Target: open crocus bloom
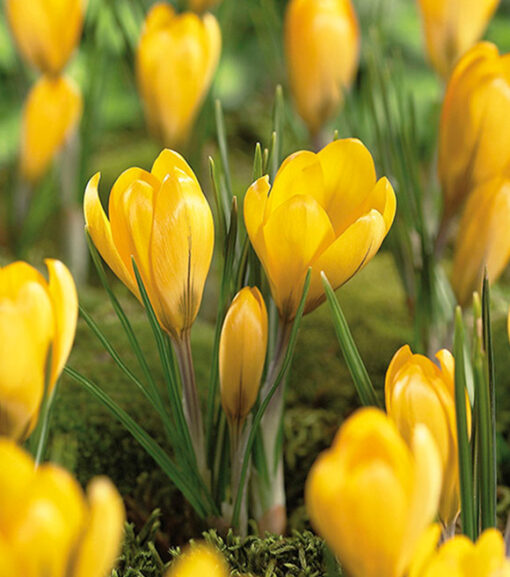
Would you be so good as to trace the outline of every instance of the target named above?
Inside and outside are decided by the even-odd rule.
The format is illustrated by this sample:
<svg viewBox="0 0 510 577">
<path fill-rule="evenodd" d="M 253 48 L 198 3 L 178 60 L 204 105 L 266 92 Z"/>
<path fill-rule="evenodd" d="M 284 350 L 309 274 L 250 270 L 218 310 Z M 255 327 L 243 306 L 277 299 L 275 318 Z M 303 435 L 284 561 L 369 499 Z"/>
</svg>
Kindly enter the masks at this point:
<svg viewBox="0 0 510 577">
<path fill-rule="evenodd" d="M 152 132 L 164 145 L 174 147 L 186 139 L 201 104 L 209 88 L 218 64 L 221 48 L 221 32 L 216 18 L 211 14 L 206 14 L 202 17 L 190 12 L 177 15 L 171 5 L 166 3 L 156 3 L 148 13 L 137 52 L 137 78 L 140 94 L 143 100 L 147 121 Z"/>
<path fill-rule="evenodd" d="M 32 458 L 13 443 L 5 439 L 0 439 L 0 577 L 105 577 L 111 570 L 118 553 L 122 537 L 125 515 L 122 500 L 116 489 L 108 479 L 99 477 L 92 480 L 88 487 L 86 499 L 80 486 L 68 472 L 54 464 L 44 464 L 35 470 Z"/>
<path fill-rule="evenodd" d="M 0 376 L 0 434 L 21 442 L 31 433 L 37 422 L 40 406 L 43 398 L 50 348 L 51 346 L 51 364 L 49 368 L 49 392 L 51 392 L 69 356 L 74 338 L 78 311 L 78 302 L 74 282 L 68 270 L 60 261 L 46 260 L 49 273 L 49 282 L 35 269 L 26 263 L 19 261 L 0 269 Z"/>
<path fill-rule="evenodd" d="M 411 447 L 407 445 L 392 422 L 382 411 L 372 408 L 360 409 L 342 425 L 331 448 L 320 455 L 310 471 L 305 490 L 306 502 L 312 525 L 325 539 L 352 577 L 402 577 L 412 558 L 422 536 L 436 514 L 442 479 L 441 461 L 436 444 L 428 428 L 420 424 L 414 429 Z"/>
<path fill-rule="evenodd" d="M 312 267 L 311 285 L 306 304 L 305 313 L 314 310 L 325 298 L 320 273 L 324 271 L 334 289 L 346 282 L 376 254 L 393 221 L 396 208 L 395 194 L 389 181 L 383 177 L 377 181 L 372 157 L 364 145 L 356 138 L 333 141 L 317 154 L 306 151 L 297 152 L 287 158 L 279 169 L 272 188 L 266 175 L 252 184 L 247 192 L 244 203 L 244 217 L 249 238 L 268 276 L 273 298 L 284 322 L 294 319 L 308 269 Z"/>
<path fill-rule="evenodd" d="M 109 202 L 109 221 L 104 212 L 98 194 L 99 173 L 92 177 L 87 186 L 84 199 L 84 210 L 87 229 L 100 254 L 120 280 L 140 299 L 140 296 L 132 263 L 133 257 L 139 270 L 152 305 L 163 329 L 177 339 L 189 330 L 198 313 L 206 278 L 212 258 L 214 239 L 213 221 L 211 211 L 194 173 L 184 159 L 176 152 L 166 149 L 158 156 L 150 172 L 137 168 L 129 168 L 117 179 L 111 191 Z"/>
</svg>

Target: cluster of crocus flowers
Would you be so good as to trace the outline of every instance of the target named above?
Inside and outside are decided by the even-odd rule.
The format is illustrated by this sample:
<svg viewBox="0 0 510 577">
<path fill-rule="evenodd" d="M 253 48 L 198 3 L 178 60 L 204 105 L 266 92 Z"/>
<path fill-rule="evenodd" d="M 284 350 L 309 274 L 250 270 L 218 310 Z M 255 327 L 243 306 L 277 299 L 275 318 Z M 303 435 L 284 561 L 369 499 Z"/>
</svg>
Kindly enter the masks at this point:
<svg viewBox="0 0 510 577">
<path fill-rule="evenodd" d="M 394 356 L 387 371 L 385 385 L 385 395 L 387 412 L 408 444 L 412 444 L 413 432 L 417 424 L 422 424 L 428 427 L 434 438 L 440 453 L 444 475 L 439 507 L 439 517 L 445 527 L 450 529 L 455 522 L 460 509 L 458 452 L 454 390 L 454 358 L 446 348 L 436 354 L 439 366 L 423 355 L 413 354 L 406 344 Z M 470 404 L 466 398 L 466 408 L 470 416 Z"/>
<path fill-rule="evenodd" d="M 350 88 L 357 70 L 360 50 L 360 34 L 356 15 L 350 0 L 291 0 L 288 5 L 285 17 L 285 47 L 287 66 L 290 86 L 297 110 L 312 134 L 316 134 L 327 120 L 337 111 L 344 98 L 344 92 Z"/>
<path fill-rule="evenodd" d="M 28 2 L 21 0 L 6 0 L 6 11 L 12 34 L 23 58 L 43 75 L 31 89 L 24 108 L 22 127 L 20 169 L 24 178 L 30 182 L 35 183 L 42 177 L 56 154 L 75 131 L 81 117 L 82 105 L 81 95 L 76 85 L 62 75 L 63 70 L 79 42 L 83 25 L 86 2 L 82 0 L 59 0 L 51 2 L 44 0 L 32 0 Z"/>
<path fill-rule="evenodd" d="M 437 72 L 446 80 L 457 60 L 466 52 L 480 39 L 497 8 L 501 0 L 418 0 L 421 13 L 428 56 L 431 63 Z"/>
<path fill-rule="evenodd" d="M 410 572 L 411 577 L 449 577 L 453 575 L 457 577 L 510 577 L 510 560 L 506 559 L 504 539 L 497 529 L 488 529 L 482 533 L 475 543 L 463 535 L 456 536 L 446 542 L 437 550 L 435 549 L 440 533 L 438 525 L 434 525 L 429 528 L 420 545 L 420 550 L 413 561 Z"/>
<path fill-rule="evenodd" d="M 137 52 L 136 66 L 139 91 L 143 101 L 148 125 L 153 134 L 166 146 L 176 147 L 186 141 L 193 122 L 211 84 L 219 60 L 221 49 L 221 34 L 217 20 L 212 14 L 207 13 L 201 17 L 191 12 L 176 14 L 172 6 L 166 3 L 156 3 L 147 15 Z"/>
<path fill-rule="evenodd" d="M 305 498 L 312 525 L 325 539 L 349 574 L 355 577 L 402 577 L 409 566 L 423 534 L 436 515 L 442 480 L 441 458 L 432 435 L 424 425 L 418 425 L 414 428 L 410 447 L 402 438 L 393 422 L 381 410 L 366 408 L 358 411 L 342 425 L 330 449 L 321 454 L 311 469 L 306 485 Z"/>
<path fill-rule="evenodd" d="M 235 297 L 227 313 L 222 329 L 219 348 L 219 368 L 222 406 L 230 423 L 242 424 L 252 408 L 257 398 L 266 356 L 268 335 L 268 323 L 267 312 L 263 297 L 257 287 L 244 287 Z"/>
<path fill-rule="evenodd" d="M 500 56 L 496 47 L 489 43 L 480 43 L 470 50 L 459 62 L 455 68 L 448 84 L 441 114 L 438 167 L 444 199 L 442 230 L 440 234 L 445 232 L 452 217 L 468 199 L 456 248 L 454 286 L 459 302 L 464 303 L 474 290 L 480 289 L 478 285 L 484 265 L 488 265 L 489 276 L 494 280 L 508 261 L 508 250 L 498 248 L 502 231 L 507 227 L 509 211 L 506 205 L 506 185 L 510 172 L 510 54 Z M 479 236 L 480 226 L 483 230 Z"/>
<path fill-rule="evenodd" d="M 46 260 L 49 273 L 49 282 L 34 268 L 23 262 L 16 262 L 0 269 L 0 340 L 2 344 L 0 351 L 0 434 L 20 442 L 29 436 L 36 424 L 47 381 L 48 395 L 52 392 L 70 353 L 74 338 L 78 311 L 77 297 L 74 282 L 68 270 L 60 261 Z"/>
<path fill-rule="evenodd" d="M 377 181 L 373 160 L 370 153 L 360 141 L 355 139 L 344 139 L 330 143 L 318 153 L 303 151 L 291 155 L 282 164 L 271 187 L 268 176 L 264 176 L 253 183 L 246 194 L 244 204 L 244 217 L 249 238 L 267 274 L 273 298 L 278 308 L 282 322 L 289 322 L 294 318 L 302 293 L 307 271 L 312 267 L 311 282 L 304 313 L 314 310 L 325 299 L 321 277 L 323 270 L 334 289 L 345 283 L 375 256 L 392 224 L 396 208 L 395 194 L 389 181 L 384 177 Z"/>
<path fill-rule="evenodd" d="M 122 537 L 125 515 L 121 497 L 107 478 L 94 478 L 89 485 L 86 498 L 79 485 L 68 472 L 53 464 L 45 464 L 36 469 L 31 458 L 11 441 L 0 438 L 0 576 L 5 577 L 105 577 L 109 575 L 118 554 Z"/>
<path fill-rule="evenodd" d="M 109 199 L 109 221 L 102 207 L 98 193 L 99 173 L 92 177 L 87 186 L 84 199 L 84 210 L 87 230 L 100 254 L 119 279 L 140 299 L 140 295 L 132 262 L 134 259 L 161 327 L 177 341 L 188 334 L 200 307 L 205 282 L 213 255 L 214 233 L 212 213 L 195 175 L 182 156 L 166 148 L 155 161 L 150 172 L 139 168 L 131 168 L 123 172 L 113 185 Z"/>
</svg>

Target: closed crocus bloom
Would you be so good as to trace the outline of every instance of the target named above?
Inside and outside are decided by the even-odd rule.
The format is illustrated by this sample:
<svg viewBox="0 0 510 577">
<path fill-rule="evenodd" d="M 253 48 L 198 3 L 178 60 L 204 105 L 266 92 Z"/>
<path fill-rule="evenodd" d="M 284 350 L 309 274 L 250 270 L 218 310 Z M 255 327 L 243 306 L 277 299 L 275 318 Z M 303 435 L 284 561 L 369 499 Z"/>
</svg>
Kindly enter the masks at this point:
<svg viewBox="0 0 510 577">
<path fill-rule="evenodd" d="M 395 423 L 405 440 L 410 444 L 412 440 L 414 427 L 418 424 L 426 425 L 432 434 L 440 451 L 444 476 L 439 508 L 439 518 L 447 528 L 454 522 L 460 510 L 458 457 L 454 391 L 454 359 L 450 352 L 444 348 L 436 354 L 439 366 L 425 356 L 412 353 L 410 347 L 405 345 L 396 353 L 391 362 L 386 375 L 385 390 L 386 407 L 388 415 Z M 468 400 L 466 408 L 470 419 L 470 408 Z"/>
<path fill-rule="evenodd" d="M 414 429 L 411 447 L 406 444 L 393 423 L 383 412 L 372 408 L 365 408 L 358 411 L 342 425 L 334 441 L 332 448 L 322 453 L 313 466 L 307 481 L 305 493 L 307 507 L 312 524 L 336 554 L 348 573 L 354 577 L 401 577 L 407 568 L 422 535 L 436 514 L 441 485 L 441 460 L 431 433 L 425 426 L 419 425 Z"/>
<path fill-rule="evenodd" d="M 174 146 L 185 141 L 201 104 L 211 84 L 219 59 L 221 48 L 221 35 L 218 23 L 213 15 L 207 13 L 202 17 L 190 12 L 177 15 L 169 4 L 159 3 L 152 8 L 147 17 L 137 52 L 137 77 L 139 89 L 144 105 L 147 121 L 152 132 L 167 146 Z"/>
<path fill-rule="evenodd" d="M 80 40 L 86 5 L 85 0 L 21 0 L 6 0 L 6 10 L 9 23 L 14 37 L 22 55 L 30 64 L 46 74 L 56 75 L 62 71 Z"/>
<path fill-rule="evenodd" d="M 500 0 L 418 0 L 420 8 L 429 60 L 439 74 L 445 78 L 449 75 L 456 61 L 480 39 L 498 6 Z"/>
<path fill-rule="evenodd" d="M 6 439 L 0 439 L 0 556 L 3 544 L 8 552 L 7 562 L 15 571 L 10 574 L 26 577 L 106 577 L 110 572 L 117 556 L 122 537 L 125 515 L 121 497 L 107 478 L 94 478 L 89 486 L 86 499 L 79 485 L 69 473 L 57 466 L 47 463 L 36 469 L 30 457 L 14 444 Z"/>
<path fill-rule="evenodd" d="M 316 133 L 328 118 L 333 115 L 343 100 L 343 94 L 351 85 L 357 70 L 360 50 L 360 35 L 357 19 L 350 0 L 290 0 L 286 12 L 284 29 L 286 58 L 290 85 L 297 110 L 307 125 L 311 133 Z"/>
<path fill-rule="evenodd" d="M 443 220 L 449 219 L 456 211 L 474 188 L 483 182 L 509 172 L 510 164 L 510 55 L 500 56 L 496 47 L 490 43 L 479 43 L 462 58 L 455 68 L 449 81 L 441 113 L 438 167 L 444 198 Z"/>
<path fill-rule="evenodd" d="M 24 262 L 17 262 L 0 269 L 0 341 L 3 345 L 0 349 L 0 434 L 21 441 L 29 435 L 35 426 L 44 392 L 46 371 L 49 367 L 49 391 L 52 391 L 69 355 L 73 343 L 77 319 L 78 305 L 74 282 L 67 268 L 60 261 L 48 260 L 49 282 L 36 270 Z M 48 367 L 48 355 L 51 347 L 51 366 Z"/>
<path fill-rule="evenodd" d="M 220 553 L 209 545 L 201 543 L 190 547 L 172 564 L 165 577 L 228 577 L 230 573 L 224 560 Z"/>
<path fill-rule="evenodd" d="M 235 297 L 226 315 L 221 334 L 219 349 L 219 368 L 221 388 L 221 399 L 222 405 L 230 421 L 243 422 L 253 406 L 256 400 L 266 356 L 268 332 L 267 323 L 267 313 L 264 300 L 258 288 L 244 287 Z"/>
<path fill-rule="evenodd" d="M 139 270 L 152 305 L 163 329 L 177 340 L 189 330 L 198 313 L 206 278 L 212 258 L 214 238 L 214 229 L 211 211 L 194 173 L 184 159 L 176 152 L 165 149 L 154 162 L 151 173 L 139 168 L 131 168 L 122 173 L 113 186 L 109 200 L 109 221 L 106 216 L 98 196 L 99 173 L 92 177 L 87 186 L 84 199 L 84 210 L 87 229 L 98 251 L 116 275 L 140 299 L 132 262 L 133 257 Z"/>
<path fill-rule="evenodd" d="M 287 158 L 279 169 L 272 187 L 266 175 L 252 184 L 247 192 L 244 203 L 244 217 L 249 238 L 268 276 L 273 298 L 284 322 L 294 319 L 308 269 L 312 267 L 311 284 L 306 303 L 305 314 L 317 307 L 325 299 L 320 273 L 324 271 L 333 287 L 337 288 L 346 282 L 376 254 L 393 221 L 396 208 L 395 194 L 389 181 L 383 177 L 377 181 L 373 161 L 369 152 L 358 139 L 346 139 L 332 142 L 317 154 L 306 151 L 297 152 Z"/>
<path fill-rule="evenodd" d="M 42 177 L 55 156 L 76 128 L 81 117 L 82 109 L 82 99 L 79 90 L 75 84 L 65 77 L 52 78 L 48 77 L 43 77 L 38 80 L 29 93 L 23 112 L 20 165 L 23 176 L 30 182 L 35 182 Z"/>
<path fill-rule="evenodd" d="M 510 237 L 508 233 L 510 225 L 510 178 L 497 177 L 482 184 L 475 188 L 468 199 L 462 216 L 455 248 L 452 284 L 459 303 L 463 306 L 469 302 L 474 291 L 481 291 L 483 273 L 486 266 L 490 282 L 497 279 L 510 260 Z"/>
<path fill-rule="evenodd" d="M 510 577 L 510 562 L 505 555 L 505 545 L 502 535 L 495 529 L 488 529 L 482 533 L 475 544 L 463 535 L 456 536 L 442 545 L 436 552 L 432 547 L 427 559 L 420 562 L 419 571 L 411 572 L 410 577 Z"/>
</svg>

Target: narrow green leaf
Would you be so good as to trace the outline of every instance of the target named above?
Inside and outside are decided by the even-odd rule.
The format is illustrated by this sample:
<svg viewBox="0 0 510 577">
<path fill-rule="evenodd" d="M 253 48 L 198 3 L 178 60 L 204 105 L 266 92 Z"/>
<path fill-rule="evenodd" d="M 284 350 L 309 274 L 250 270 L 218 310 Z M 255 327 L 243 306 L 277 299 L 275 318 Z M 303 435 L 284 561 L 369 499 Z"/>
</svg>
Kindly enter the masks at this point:
<svg viewBox="0 0 510 577">
<path fill-rule="evenodd" d="M 277 85 L 275 95 L 273 114 L 273 132 L 271 152 L 271 181 L 274 182 L 278 170 L 281 163 L 282 151 L 283 123 L 284 109 L 283 90 L 281 85 Z"/>
<path fill-rule="evenodd" d="M 247 443 L 241 471 L 239 486 L 234 505 L 232 520 L 232 525 L 234 528 L 238 526 L 245 483 L 251 454 L 257 431 L 265 411 L 290 366 L 293 356 L 299 328 L 303 314 L 307 295 L 310 287 L 311 269 L 309 269 L 305 281 L 301 298 L 292 327 L 288 347 L 280 370 L 270 390 L 266 396 L 261 402 L 253 420 Z"/>
<path fill-rule="evenodd" d="M 222 164 L 223 172 L 225 180 L 227 197 L 226 202 L 226 206 L 230 205 L 233 194 L 229 164 L 228 153 L 228 149 L 225 126 L 222 106 L 220 100 L 215 100 L 215 114 L 218 142 Z"/>
<path fill-rule="evenodd" d="M 219 224 L 219 239 L 220 245 L 223 245 L 227 232 L 227 227 L 225 215 L 225 207 L 223 202 L 223 198 L 221 194 L 221 188 L 218 177 L 215 163 L 213 158 L 209 157 L 209 163 L 210 177 L 213 189 L 216 211 Z"/>
<path fill-rule="evenodd" d="M 465 342 L 464 328 L 461 309 L 457 306 L 455 316 L 454 356 L 455 360 L 455 400 L 458 446 L 461 506 L 461 521 L 463 533 L 474 542 L 477 536 L 475 517 L 473 486 L 473 473 L 471 455 L 471 450 L 468 433 L 466 402 L 466 383 L 464 350 Z"/>
<path fill-rule="evenodd" d="M 253 181 L 255 181 L 260 178 L 264 175 L 263 168 L 263 163 L 261 143 L 257 142 L 255 150 L 252 175 Z"/>
<path fill-rule="evenodd" d="M 364 406 L 380 406 L 375 390 L 357 348 L 338 300 L 324 272 L 321 275 L 326 297 L 331 311 L 336 334 L 346 363 L 354 382 L 359 397 L 361 402 Z"/>
</svg>

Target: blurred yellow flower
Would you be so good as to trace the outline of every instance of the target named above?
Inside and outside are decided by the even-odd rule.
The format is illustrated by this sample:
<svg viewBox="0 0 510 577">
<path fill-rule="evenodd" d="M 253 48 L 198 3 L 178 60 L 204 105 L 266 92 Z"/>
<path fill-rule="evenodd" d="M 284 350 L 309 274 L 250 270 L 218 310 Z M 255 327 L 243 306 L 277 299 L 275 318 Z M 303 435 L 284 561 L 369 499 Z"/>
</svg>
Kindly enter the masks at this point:
<svg viewBox="0 0 510 577">
<path fill-rule="evenodd" d="M 481 292 L 482 280 L 484 270 L 487 266 L 488 276 L 491 282 L 497 279 L 510 260 L 510 237 L 508 233 L 510 225 L 510 177 L 497 177 L 477 186 L 469 196 L 461 219 L 460 226 L 456 241 L 452 279 L 452 285 L 460 305 L 464 305 L 469 303 L 474 291 Z"/>
<path fill-rule="evenodd" d="M 224 411 L 231 422 L 236 421 L 242 423 L 255 403 L 259 388 L 266 356 L 268 333 L 268 326 L 267 312 L 264 300 L 258 288 L 244 287 L 235 297 L 225 317 L 221 334 L 219 349 L 219 367 L 221 390 L 221 400 Z"/>
<path fill-rule="evenodd" d="M 51 392 L 69 356 L 74 338 L 78 311 L 78 302 L 74 282 L 68 270 L 60 261 L 46 260 L 49 273 L 49 282 L 34 268 L 23 262 L 16 262 L 0 269 L 0 360 L 0 434 L 18 441 L 24 440 L 32 431 L 37 421 L 40 407 L 44 392 L 46 371 L 49 367 L 49 388 Z M 48 365 L 50 348 L 51 346 L 51 365 Z"/>
<path fill-rule="evenodd" d="M 332 142 L 317 154 L 306 151 L 298 152 L 288 157 L 280 167 L 272 187 L 267 176 L 258 179 L 247 191 L 244 203 L 244 217 L 249 238 L 267 274 L 273 296 L 283 320 L 288 322 L 294 318 L 301 295 L 308 268 L 312 267 L 311 285 L 304 312 L 310 312 L 325 299 L 320 273 L 324 271 L 333 287 L 337 288 L 346 282 L 376 254 L 393 221 L 396 208 L 395 194 L 389 181 L 384 177 L 377 180 L 373 161 L 370 153 L 358 139 L 346 139 Z"/>
<path fill-rule="evenodd" d="M 424 551 L 420 552 L 422 557 L 410 573 L 410 577 L 510 577 L 510 562 L 505 555 L 505 545 L 502 535 L 495 529 L 488 529 L 482 533 L 475 544 L 463 535 L 456 536 L 442 545 L 439 550 L 435 551 L 436 542 L 430 541 L 428 555 Z"/>
<path fill-rule="evenodd" d="M 204 12 L 213 8 L 219 4 L 221 0 L 188 0 L 190 10 L 195 12 L 200 13 Z"/>
<path fill-rule="evenodd" d="M 165 577 L 229 577 L 230 573 L 228 569 L 225 561 L 219 552 L 210 546 L 202 543 L 188 547 L 180 557 L 173 562 Z"/>
<path fill-rule="evenodd" d="M 305 491 L 305 498 L 312 525 L 327 542 L 351 577 L 402 577 L 409 564 L 422 535 L 436 514 L 441 487 L 441 458 L 432 436 L 427 427 L 418 424 L 414 430 L 410 449 L 391 420 L 381 411 L 367 407 L 358 411 L 342 425 L 330 450 L 324 451 L 311 468 Z"/>
<path fill-rule="evenodd" d="M 89 485 L 86 498 L 77 482 L 64 470 L 52 464 L 45 464 L 35 470 L 31 457 L 6 438 L 0 440 L 0 576 L 9 577 L 108 577 L 118 553 L 122 537 L 125 515 L 122 500 L 112 483 L 107 478 L 94 478 Z"/>
<path fill-rule="evenodd" d="M 489 43 L 479 43 L 462 58 L 455 68 L 448 84 L 441 113 L 438 167 L 444 199 L 443 219 L 447 220 L 458 210 L 463 202 L 475 187 L 488 180 L 502 175 L 510 169 L 510 55 L 499 56 L 497 47 Z"/>
<path fill-rule="evenodd" d="M 137 77 L 139 90 L 144 104 L 147 121 L 152 132 L 166 146 L 174 147 L 186 140 L 197 113 L 210 86 L 218 64 L 221 48 L 221 33 L 217 21 L 213 15 L 207 13 L 202 17 L 190 12 L 176 15 L 171 5 L 164 3 L 156 3 L 147 16 L 137 52 Z"/>
<path fill-rule="evenodd" d="M 86 7 L 86 0 L 6 0 L 6 13 L 13 36 L 24 59 L 45 74 L 57 75 L 62 71 L 78 44 L 80 39 Z"/>
<path fill-rule="evenodd" d="M 432 65 L 441 76 L 446 79 L 449 75 L 457 60 L 480 39 L 499 4 L 500 0 L 418 0 L 424 29 L 426 45 L 429 59 Z"/>
<path fill-rule="evenodd" d="M 140 299 L 131 259 L 134 257 L 152 305 L 163 329 L 176 339 L 180 339 L 190 328 L 198 313 L 206 278 L 212 258 L 214 239 L 214 226 L 210 208 L 193 172 L 182 156 L 166 148 L 154 162 L 151 172 L 138 168 L 130 168 L 121 174 L 112 188 L 109 200 L 109 221 L 106 216 L 98 196 L 99 172 L 91 178 L 85 191 L 84 208 L 86 227 L 98 251 L 119 279 Z"/>
<path fill-rule="evenodd" d="M 439 518 L 447 528 L 454 522 L 460 510 L 459 479 L 457 437 L 454 391 L 454 359 L 450 352 L 444 348 L 436 354 L 440 367 L 426 357 L 412 353 L 408 345 L 404 345 L 394 356 L 387 371 L 385 383 L 385 397 L 388 416 L 394 421 L 401 434 L 408 444 L 412 443 L 414 427 L 418 424 L 426 425 L 434 437 L 441 456 L 443 472 L 443 484 L 439 507 Z M 470 404 L 466 398 L 468 417 L 470 421 Z"/>
<path fill-rule="evenodd" d="M 298 113 L 304 120 L 312 134 L 318 132 L 326 120 L 334 114 L 343 100 L 344 91 L 350 88 L 358 67 L 360 47 L 360 35 L 358 23 L 351 0 L 290 0 L 286 11 L 284 29 L 286 59 L 290 86 Z"/>
<path fill-rule="evenodd" d="M 43 176 L 55 156 L 76 129 L 82 115 L 82 98 L 78 87 L 71 81 L 64 77 L 51 78 L 47 77 L 41 77 L 32 88 L 27 98 L 23 113 L 21 147 L 20 169 L 24 177 L 31 182 L 35 182 Z"/>
</svg>

